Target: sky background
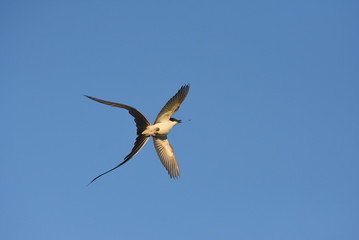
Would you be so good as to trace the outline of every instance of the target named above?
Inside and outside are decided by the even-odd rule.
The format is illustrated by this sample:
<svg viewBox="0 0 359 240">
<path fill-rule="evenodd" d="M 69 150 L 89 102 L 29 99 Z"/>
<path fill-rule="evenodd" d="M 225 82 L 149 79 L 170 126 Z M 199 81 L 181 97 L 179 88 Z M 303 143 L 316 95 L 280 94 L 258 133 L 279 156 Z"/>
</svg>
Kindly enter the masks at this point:
<svg viewBox="0 0 359 240">
<path fill-rule="evenodd" d="M 1 104 L 0 133 L 0 239 L 17 239 L 247 239 L 251 240 L 306 239 L 359 239 L 359 107 L 359 3 L 355 1 L 256 1 L 0 1 L 0 100 Z M 84 94 L 133 106 L 153 122 L 162 107 L 185 84 L 191 84 L 190 93 L 174 117 L 184 120 L 169 135 L 181 169 L 181 177 L 177 180 L 170 179 L 158 158 L 151 141 L 129 162 L 88 186 L 89 181 L 99 174 L 117 165 L 131 151 L 136 135 L 134 120 L 127 111 L 100 104 L 85 98 Z"/>
</svg>

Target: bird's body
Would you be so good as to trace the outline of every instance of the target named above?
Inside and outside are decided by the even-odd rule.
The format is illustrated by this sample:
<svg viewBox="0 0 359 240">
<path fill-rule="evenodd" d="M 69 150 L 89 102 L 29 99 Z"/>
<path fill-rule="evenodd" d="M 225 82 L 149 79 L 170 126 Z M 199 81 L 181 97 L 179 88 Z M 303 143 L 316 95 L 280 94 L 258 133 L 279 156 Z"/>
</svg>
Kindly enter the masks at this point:
<svg viewBox="0 0 359 240">
<path fill-rule="evenodd" d="M 184 85 L 166 104 L 161 110 L 156 119 L 154 124 L 150 124 L 150 123 L 143 114 L 136 109 L 127 105 L 103 100 L 88 96 L 85 96 L 95 101 L 115 107 L 127 109 L 134 118 L 137 128 L 137 137 L 132 151 L 125 157 L 123 162 L 108 171 L 99 175 L 90 182 L 91 183 L 100 177 L 117 168 L 126 162 L 139 152 L 139 151 L 145 144 L 152 135 L 155 148 L 162 163 L 167 170 L 171 178 L 179 178 L 180 172 L 176 158 L 172 147 L 167 138 L 168 134 L 176 124 L 181 123 L 181 121 L 171 117 L 179 108 L 187 95 L 189 90 L 189 85 Z"/>
<path fill-rule="evenodd" d="M 179 123 L 180 122 L 174 121 L 166 121 L 168 122 L 155 123 L 157 124 L 147 126 L 147 127 L 142 133 L 142 135 L 149 136 L 155 136 L 153 137 L 160 136 L 164 136 L 168 134 L 175 125 Z"/>
</svg>

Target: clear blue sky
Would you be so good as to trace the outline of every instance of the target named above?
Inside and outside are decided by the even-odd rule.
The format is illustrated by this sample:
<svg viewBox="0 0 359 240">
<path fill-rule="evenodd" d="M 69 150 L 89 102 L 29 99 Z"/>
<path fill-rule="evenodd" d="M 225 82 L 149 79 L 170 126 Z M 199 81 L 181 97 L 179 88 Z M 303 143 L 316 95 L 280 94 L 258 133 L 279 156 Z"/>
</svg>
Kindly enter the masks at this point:
<svg viewBox="0 0 359 240">
<path fill-rule="evenodd" d="M 221 239 L 278 240 L 359 239 L 359 27 L 359 3 L 355 1 L 259 1 L 2 1 L 0 5 L 0 99 L 1 105 L 0 150 L 0 239 L 6 239 Z M 131 150 L 135 137 L 135 124 L 127 111 L 102 105 L 85 98 L 84 94 L 134 106 L 153 121 L 161 108 L 183 84 L 191 84 L 190 93 L 175 117 L 184 120 L 169 135 L 181 169 L 181 177 L 177 180 L 170 179 L 158 158 L 151 140 L 131 161 L 87 187 L 91 179 L 119 163 Z"/>
</svg>

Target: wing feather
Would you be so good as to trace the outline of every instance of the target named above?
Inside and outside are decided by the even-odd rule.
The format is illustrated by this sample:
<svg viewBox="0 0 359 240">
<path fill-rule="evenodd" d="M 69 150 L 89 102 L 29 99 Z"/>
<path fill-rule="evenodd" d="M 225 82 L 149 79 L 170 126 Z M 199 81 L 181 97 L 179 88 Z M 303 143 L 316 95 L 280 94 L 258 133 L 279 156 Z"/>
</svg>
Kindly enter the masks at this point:
<svg viewBox="0 0 359 240">
<path fill-rule="evenodd" d="M 166 136 L 162 136 L 164 137 L 153 137 L 154 145 L 158 155 L 163 165 L 167 170 L 171 178 L 178 178 L 180 175 L 180 171 L 174 152 L 173 148 L 169 142 Z"/>
<path fill-rule="evenodd" d="M 161 110 L 157 117 L 155 121 L 155 123 L 158 123 L 168 121 L 173 114 L 177 111 L 182 103 L 186 97 L 189 91 L 190 87 L 189 85 L 183 85 L 179 90 L 165 105 Z"/>
</svg>

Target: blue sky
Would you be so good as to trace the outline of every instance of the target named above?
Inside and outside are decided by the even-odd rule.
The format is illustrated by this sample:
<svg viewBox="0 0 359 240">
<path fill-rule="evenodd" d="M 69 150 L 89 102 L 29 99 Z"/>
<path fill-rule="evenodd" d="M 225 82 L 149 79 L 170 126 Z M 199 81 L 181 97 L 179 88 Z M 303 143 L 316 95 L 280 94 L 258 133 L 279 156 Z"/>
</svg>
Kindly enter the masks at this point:
<svg viewBox="0 0 359 240">
<path fill-rule="evenodd" d="M 359 4 L 355 1 L 2 1 L 0 5 L 0 99 L 1 103 L 0 172 L 1 196 L 0 239 L 265 239 L 359 239 L 359 175 L 359 93 L 359 43 L 358 16 Z M 158 158 L 151 141 L 131 160 L 120 168 L 87 186 L 91 179 L 119 163 L 131 150 L 135 137 L 135 124 L 127 111 L 102 105 L 85 98 L 83 94 L 134 106 L 153 121 L 161 108 L 183 84 L 191 84 L 190 93 L 175 117 L 184 120 L 169 135 L 181 169 L 181 177 L 177 180 L 170 179 Z"/>
</svg>

